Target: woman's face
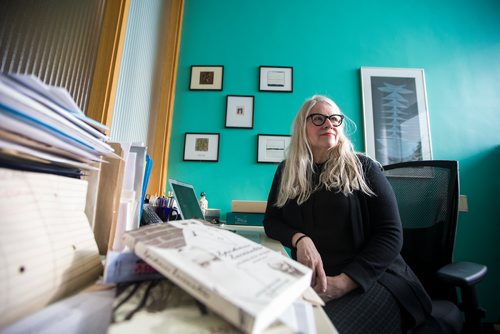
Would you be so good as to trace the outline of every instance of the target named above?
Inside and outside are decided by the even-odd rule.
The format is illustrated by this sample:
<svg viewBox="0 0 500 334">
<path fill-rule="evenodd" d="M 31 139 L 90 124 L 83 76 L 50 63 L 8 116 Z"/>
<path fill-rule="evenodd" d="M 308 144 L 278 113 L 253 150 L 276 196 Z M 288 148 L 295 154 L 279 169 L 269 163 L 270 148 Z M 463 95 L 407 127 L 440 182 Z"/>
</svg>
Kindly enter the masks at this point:
<svg viewBox="0 0 500 334">
<path fill-rule="evenodd" d="M 338 140 L 342 130 L 342 126 L 333 126 L 337 124 L 338 118 L 326 119 L 322 125 L 314 125 L 313 120 L 314 114 L 318 114 L 326 116 L 337 115 L 341 114 L 337 109 L 324 102 L 318 102 L 310 111 L 306 123 L 306 130 L 307 138 L 313 154 L 314 161 L 318 163 L 326 161 L 328 155 L 328 151 L 333 148 L 338 144 Z M 315 121 L 321 120 L 321 116 L 316 116 L 317 120 Z"/>
</svg>

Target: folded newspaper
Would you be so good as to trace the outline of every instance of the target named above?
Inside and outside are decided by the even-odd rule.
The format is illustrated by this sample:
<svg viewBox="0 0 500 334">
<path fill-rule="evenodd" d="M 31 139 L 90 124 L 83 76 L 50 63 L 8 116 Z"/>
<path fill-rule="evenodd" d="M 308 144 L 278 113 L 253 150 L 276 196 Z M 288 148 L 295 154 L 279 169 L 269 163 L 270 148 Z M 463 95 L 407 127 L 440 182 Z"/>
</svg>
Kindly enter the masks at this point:
<svg viewBox="0 0 500 334">
<path fill-rule="evenodd" d="M 199 301 L 226 320 L 247 333 L 260 333 L 282 314 L 309 286 L 312 272 L 309 268 L 279 253 L 229 231 L 195 220 L 179 220 L 162 224 L 145 226 L 125 233 L 124 238 L 126 245 L 145 261 Z"/>
</svg>

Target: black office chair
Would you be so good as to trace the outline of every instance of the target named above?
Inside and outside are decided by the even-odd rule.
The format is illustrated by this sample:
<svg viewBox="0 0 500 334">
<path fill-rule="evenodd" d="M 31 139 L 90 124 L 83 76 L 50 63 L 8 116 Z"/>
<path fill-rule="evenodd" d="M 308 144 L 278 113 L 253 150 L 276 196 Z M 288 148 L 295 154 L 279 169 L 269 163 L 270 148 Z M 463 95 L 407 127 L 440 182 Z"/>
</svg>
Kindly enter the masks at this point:
<svg viewBox="0 0 500 334">
<path fill-rule="evenodd" d="M 398 163 L 384 166 L 384 172 L 395 192 L 402 221 L 404 238 L 402 256 L 419 278 L 433 301 L 433 309 L 432 314 L 435 326 L 445 333 L 482 333 L 481 319 L 486 312 L 479 306 L 476 294 L 475 285 L 485 277 L 487 270 L 486 266 L 468 262 L 453 263 L 453 252 L 458 214 L 459 192 L 459 184 L 458 161 L 433 160 L 431 161 L 415 161 Z M 428 327 L 423 327 L 413 332 L 422 333 L 432 332 Z M 457 304 L 457 291 L 456 287 L 460 288 L 461 303 Z"/>
</svg>

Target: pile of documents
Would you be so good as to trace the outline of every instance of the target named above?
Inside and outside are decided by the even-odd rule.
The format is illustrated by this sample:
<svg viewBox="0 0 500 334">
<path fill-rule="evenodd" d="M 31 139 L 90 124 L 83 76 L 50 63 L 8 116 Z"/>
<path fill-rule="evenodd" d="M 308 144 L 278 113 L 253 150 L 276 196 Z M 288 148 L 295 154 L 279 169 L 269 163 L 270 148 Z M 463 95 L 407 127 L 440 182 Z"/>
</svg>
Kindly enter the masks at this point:
<svg viewBox="0 0 500 334">
<path fill-rule="evenodd" d="M 14 74 L 0 74 L 0 190 L 0 221 L 0 281 L 2 285 L 0 308 L 0 331 L 17 332 L 5 328 L 53 303 L 65 298 L 97 281 L 102 269 L 98 248 L 86 212 L 89 184 L 87 180 L 90 174 L 97 174 L 101 160 L 116 156 L 112 148 L 108 145 L 105 126 L 88 118 L 78 107 L 65 89 L 48 86 L 34 76 Z"/>
<path fill-rule="evenodd" d="M 103 158 L 115 156 L 112 149 L 106 142 L 108 138 L 105 133 L 108 129 L 103 125 L 87 117 L 80 109 L 65 89 L 51 86 L 45 84 L 33 75 L 11 74 L 0 74 L 0 167 L 10 168 L 28 171 L 45 172 L 61 175 L 77 177 L 86 171 L 98 169 L 94 166 Z"/>
</svg>

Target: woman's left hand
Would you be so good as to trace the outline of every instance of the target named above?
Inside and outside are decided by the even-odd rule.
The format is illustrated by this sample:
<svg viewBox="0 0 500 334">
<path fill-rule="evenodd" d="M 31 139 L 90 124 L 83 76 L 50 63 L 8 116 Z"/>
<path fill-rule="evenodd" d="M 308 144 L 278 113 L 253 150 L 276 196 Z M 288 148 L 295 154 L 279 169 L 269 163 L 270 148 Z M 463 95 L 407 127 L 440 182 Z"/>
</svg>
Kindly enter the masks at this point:
<svg viewBox="0 0 500 334">
<path fill-rule="evenodd" d="M 339 275 L 335 276 L 327 276 L 327 290 L 323 293 L 319 293 L 319 296 L 326 302 L 331 301 L 329 300 L 337 299 L 345 295 L 351 291 L 358 287 L 358 284 L 354 281 L 347 275 L 343 273 Z"/>
</svg>

